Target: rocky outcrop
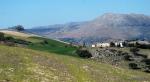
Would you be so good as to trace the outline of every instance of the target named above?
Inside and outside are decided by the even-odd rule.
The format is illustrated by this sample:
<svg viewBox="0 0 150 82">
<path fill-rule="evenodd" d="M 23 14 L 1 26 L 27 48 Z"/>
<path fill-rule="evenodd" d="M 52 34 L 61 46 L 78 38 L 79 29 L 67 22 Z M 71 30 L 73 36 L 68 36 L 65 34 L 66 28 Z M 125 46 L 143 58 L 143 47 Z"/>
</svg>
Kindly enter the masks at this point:
<svg viewBox="0 0 150 82">
<path fill-rule="evenodd" d="M 92 59 L 105 63 L 111 64 L 117 66 L 126 66 L 130 68 L 131 69 L 140 70 L 146 72 L 148 72 L 149 74 L 150 70 L 150 60 L 147 55 L 146 55 L 139 53 L 139 49 L 135 48 L 131 48 L 129 52 L 127 52 L 120 50 L 117 48 L 91 48 L 93 49 L 89 49 L 89 50 L 92 55 Z M 126 62 L 127 65 L 126 65 L 123 63 L 121 62 Z"/>
</svg>

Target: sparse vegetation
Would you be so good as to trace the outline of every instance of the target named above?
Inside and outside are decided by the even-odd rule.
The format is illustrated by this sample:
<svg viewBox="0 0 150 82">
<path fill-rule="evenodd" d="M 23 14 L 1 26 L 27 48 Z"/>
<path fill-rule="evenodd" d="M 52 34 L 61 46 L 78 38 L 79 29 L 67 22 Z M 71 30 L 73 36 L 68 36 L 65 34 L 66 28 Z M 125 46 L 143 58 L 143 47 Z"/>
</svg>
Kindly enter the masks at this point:
<svg viewBox="0 0 150 82">
<path fill-rule="evenodd" d="M 29 82 L 58 82 L 62 81 L 69 82 L 86 82 L 84 81 L 93 82 L 119 82 L 137 82 L 150 81 L 150 75 L 146 73 L 142 72 L 125 69 L 120 68 L 111 66 L 112 65 L 105 64 L 87 59 L 83 59 L 70 56 L 61 55 L 52 53 L 49 53 L 37 51 L 32 50 L 18 47 L 9 47 L 0 45 L 0 53 L 1 51 L 0 58 L 0 81 L 5 82 L 9 81 L 12 82 L 24 82 L 22 81 Z"/>
<path fill-rule="evenodd" d="M 95 59 L 101 62 L 113 65 L 120 67 L 127 68 L 125 67 L 132 69 L 137 69 L 135 70 L 140 69 L 137 71 L 143 71 L 149 73 L 150 69 L 149 70 L 150 65 L 149 62 L 149 58 L 150 54 L 147 54 L 140 51 L 144 51 L 142 49 L 133 47 L 134 48 L 101 48 L 103 49 L 99 48 L 98 50 L 98 47 L 95 51 L 95 49 L 90 50 L 90 51 L 92 54 L 94 58 Z M 149 53 L 150 53 L 150 52 L 148 49 Z"/>
<path fill-rule="evenodd" d="M 130 48 L 130 51 L 134 54 L 135 54 L 140 50 L 138 48 L 132 47 L 134 48 Z"/>
<path fill-rule="evenodd" d="M 128 61 L 133 61 L 132 56 L 128 54 L 127 53 L 124 57 L 125 60 Z"/>
<path fill-rule="evenodd" d="M 4 36 L 4 33 L 0 33 L 1 39 L 0 37 L 0 41 L 4 44 L 8 45 L 9 46 L 15 46 L 17 44 L 25 45 L 29 45 L 31 42 L 20 39 L 17 39 L 11 36 Z"/>
<path fill-rule="evenodd" d="M 140 69 L 136 63 L 129 63 L 129 68 L 134 69 Z"/>
<path fill-rule="evenodd" d="M 137 47 L 139 48 L 146 49 L 150 49 L 150 44 L 139 44 Z"/>
<path fill-rule="evenodd" d="M 8 39 L 12 41 L 19 40 L 30 42 L 32 42 L 30 44 L 23 48 L 19 47 L 14 47 L 2 46 L 0 43 L 0 53 L 1 51 L 0 58 L 0 81 L 5 82 L 9 81 L 12 82 L 21 82 L 25 81 L 34 82 L 42 82 L 40 81 L 47 82 L 58 82 L 62 81 L 69 82 L 86 82 L 84 81 L 93 82 L 121 82 L 133 82 L 150 81 L 150 75 L 148 74 L 149 70 L 149 68 L 148 64 L 143 68 L 141 69 L 146 72 L 148 73 L 146 73 L 139 71 L 130 70 L 125 68 L 118 67 L 92 60 L 88 59 L 83 59 L 78 56 L 77 56 L 75 52 L 78 48 L 74 46 L 70 46 L 69 44 L 62 43 L 54 40 L 38 37 L 33 37 L 23 38 L 11 36 L 14 38 L 10 38 Z M 129 54 L 119 50 L 112 49 L 110 50 L 106 50 L 106 52 L 115 53 L 115 52 L 119 53 L 115 55 L 116 56 L 120 56 L 117 58 L 122 58 L 127 55 L 129 55 Z M 82 57 L 88 58 L 92 57 L 88 50 L 82 48 L 83 52 Z M 117 61 L 119 60 L 115 59 L 114 60 L 113 62 L 119 62 Z M 140 64 L 134 63 L 138 65 L 137 66 L 138 68 Z M 112 56 L 115 58 L 112 53 L 111 57 Z M 44 45 L 42 44 L 40 43 L 44 43 Z M 143 59 L 143 63 L 145 62 Z M 134 64 L 133 67 L 135 66 L 136 67 Z M 29 48 L 31 49 L 26 49 Z"/>
</svg>

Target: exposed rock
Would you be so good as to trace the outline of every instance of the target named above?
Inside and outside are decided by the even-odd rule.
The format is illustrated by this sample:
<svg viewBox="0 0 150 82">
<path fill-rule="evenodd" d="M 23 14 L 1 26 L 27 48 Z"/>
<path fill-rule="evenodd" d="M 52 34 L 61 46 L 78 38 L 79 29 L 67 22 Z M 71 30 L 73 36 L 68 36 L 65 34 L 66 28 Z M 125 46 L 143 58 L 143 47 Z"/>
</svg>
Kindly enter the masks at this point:
<svg viewBox="0 0 150 82">
<path fill-rule="evenodd" d="M 148 16 L 141 14 L 119 14 L 111 13 L 107 13 L 93 20 L 87 22 L 83 22 L 79 23 L 79 22 L 63 24 L 46 26 L 43 26 L 39 28 L 34 28 L 27 31 L 29 31 L 37 34 L 46 36 L 50 38 L 57 38 L 63 40 L 63 39 L 68 40 L 66 39 L 79 43 L 85 42 L 88 43 L 92 43 L 100 41 L 108 41 L 124 39 L 137 39 L 135 38 L 144 39 L 150 40 L 150 31 L 149 33 L 150 27 L 150 16 Z"/>
</svg>

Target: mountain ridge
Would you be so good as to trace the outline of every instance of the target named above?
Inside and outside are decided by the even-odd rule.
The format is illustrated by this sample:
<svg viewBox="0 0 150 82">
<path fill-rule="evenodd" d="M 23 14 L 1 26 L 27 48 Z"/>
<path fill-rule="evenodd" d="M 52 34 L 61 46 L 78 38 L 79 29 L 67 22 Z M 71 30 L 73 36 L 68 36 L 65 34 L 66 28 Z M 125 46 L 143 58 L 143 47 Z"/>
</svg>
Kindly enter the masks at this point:
<svg viewBox="0 0 150 82">
<path fill-rule="evenodd" d="M 54 26 L 45 28 L 43 27 L 41 27 L 47 31 L 43 31 L 36 28 L 28 30 L 36 34 L 44 35 L 45 36 L 51 38 L 55 38 L 59 39 L 68 38 L 74 39 L 78 42 L 80 43 L 84 42 L 91 43 L 99 41 L 107 41 L 116 40 L 120 40 L 137 39 L 135 38 L 141 39 L 145 39 L 150 40 L 150 36 L 149 38 L 150 32 L 149 33 L 150 27 L 150 16 L 149 16 L 142 14 L 122 14 L 110 13 L 106 13 L 95 19 L 89 21 L 83 22 L 63 24 L 59 24 L 59 27 Z M 35 30 L 39 30 L 39 33 L 35 31 Z"/>
</svg>

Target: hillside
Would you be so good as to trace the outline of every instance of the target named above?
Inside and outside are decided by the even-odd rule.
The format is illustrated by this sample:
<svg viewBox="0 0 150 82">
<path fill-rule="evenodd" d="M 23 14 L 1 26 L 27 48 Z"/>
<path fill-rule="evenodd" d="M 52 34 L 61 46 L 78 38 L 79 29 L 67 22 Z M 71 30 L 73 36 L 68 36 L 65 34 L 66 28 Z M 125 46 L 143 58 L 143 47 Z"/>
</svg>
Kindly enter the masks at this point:
<svg viewBox="0 0 150 82">
<path fill-rule="evenodd" d="M 8 30 L 1 30 L 0 32 L 3 32 L 4 33 L 6 38 L 12 37 L 13 38 L 9 41 L 17 43 L 16 45 L 18 45 L 18 42 L 15 40 L 19 40 L 19 45 L 20 46 L 25 47 L 36 50 L 49 52 L 58 53 L 66 55 L 77 56 L 74 54 L 76 49 L 78 48 L 70 44 L 59 40 L 55 40 L 44 38 L 44 37 L 32 34 L 23 32 L 12 31 Z M 28 43 L 30 43 L 26 45 L 27 44 L 24 45 L 21 41 L 20 43 L 20 40 L 22 40 Z"/>
<path fill-rule="evenodd" d="M 34 36 L 38 36 L 37 35 L 24 33 L 22 32 L 18 32 L 14 30 L 15 31 L 11 30 L 0 30 L 0 32 L 10 35 L 21 37 L 25 37 L 25 38 Z"/>
<path fill-rule="evenodd" d="M 5 82 L 58 82 L 62 81 L 73 82 L 87 82 L 85 81 L 92 82 L 104 82 L 102 81 L 109 82 L 135 82 L 146 82 L 150 81 L 150 75 L 145 73 L 131 70 L 124 69 L 116 67 L 115 67 L 90 60 L 86 59 L 82 59 L 70 56 L 66 56 L 52 53 L 48 53 L 44 52 L 36 51 L 29 49 L 17 47 L 12 47 L 4 46 L 0 45 L 0 53 L 1 51 L 0 58 L 0 81 Z"/>
<path fill-rule="evenodd" d="M 0 82 L 51 82 L 80 82 L 111 82 L 143 82 L 147 81 L 146 82 L 150 81 L 150 74 L 134 70 L 131 70 L 127 68 L 122 68 L 110 65 L 111 64 L 102 63 L 94 60 L 88 59 L 83 59 L 79 57 L 75 54 L 76 47 L 63 43 L 62 43 L 58 41 L 45 38 L 32 36 L 30 37 L 25 37 L 18 35 L 16 36 L 8 34 L 6 35 L 9 36 L 27 41 L 28 41 L 32 42 L 26 46 L 15 46 L 17 47 L 12 46 L 8 46 L 0 44 L 0 53 L 1 51 L 0 58 Z M 149 54 L 149 51 L 143 52 Z M 45 43 L 42 42 L 46 40 L 47 42 Z"/>
<path fill-rule="evenodd" d="M 96 19 L 90 21 L 78 23 L 71 23 L 57 26 L 57 25 L 46 26 L 42 26 L 42 30 L 38 28 L 34 28 L 29 30 L 31 32 L 42 35 L 52 38 L 58 38 L 64 40 L 70 40 L 74 41 L 79 42 L 93 43 L 99 41 L 104 41 L 119 40 L 134 39 L 138 38 L 141 39 L 145 39 L 150 40 L 150 32 L 149 34 L 150 26 L 150 17 L 146 15 L 140 14 L 122 14 L 110 13 L 106 13 L 101 16 L 96 18 Z"/>
</svg>

